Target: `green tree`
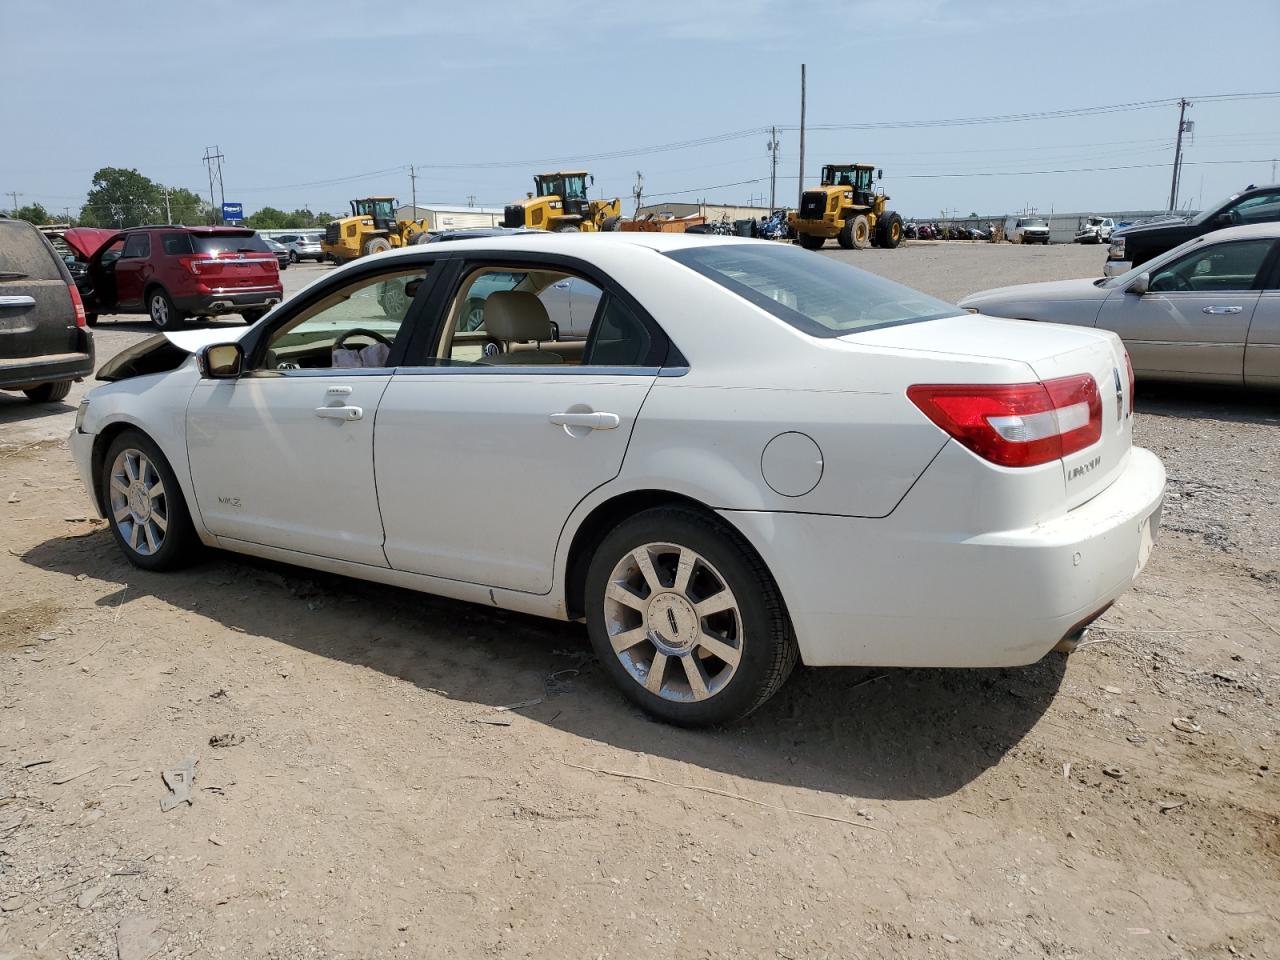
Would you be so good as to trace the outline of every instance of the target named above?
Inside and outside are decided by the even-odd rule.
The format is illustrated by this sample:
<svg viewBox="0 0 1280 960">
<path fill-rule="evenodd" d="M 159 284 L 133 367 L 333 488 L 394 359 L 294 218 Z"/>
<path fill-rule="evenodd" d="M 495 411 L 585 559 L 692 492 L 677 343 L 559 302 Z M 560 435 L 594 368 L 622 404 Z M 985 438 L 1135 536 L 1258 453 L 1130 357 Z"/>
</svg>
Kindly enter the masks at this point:
<svg viewBox="0 0 1280 960">
<path fill-rule="evenodd" d="M 170 187 L 169 192 L 169 200 L 170 222 L 177 224 L 197 225 L 207 223 L 209 219 L 210 209 L 207 203 L 193 191 L 183 187 Z"/>
<path fill-rule="evenodd" d="M 36 225 L 41 225 L 51 223 L 52 219 L 48 211 L 38 202 L 20 207 L 14 213 L 15 219 L 24 220 Z"/>
<path fill-rule="evenodd" d="M 96 225 L 121 228 L 156 222 L 163 218 L 163 202 L 161 186 L 134 169 L 103 167 L 94 174 L 83 213 L 88 212 L 96 221 Z"/>
<path fill-rule="evenodd" d="M 244 220 L 246 225 L 255 229 L 284 229 L 294 225 L 288 222 L 290 216 L 282 210 L 269 206 L 264 206 Z"/>
</svg>

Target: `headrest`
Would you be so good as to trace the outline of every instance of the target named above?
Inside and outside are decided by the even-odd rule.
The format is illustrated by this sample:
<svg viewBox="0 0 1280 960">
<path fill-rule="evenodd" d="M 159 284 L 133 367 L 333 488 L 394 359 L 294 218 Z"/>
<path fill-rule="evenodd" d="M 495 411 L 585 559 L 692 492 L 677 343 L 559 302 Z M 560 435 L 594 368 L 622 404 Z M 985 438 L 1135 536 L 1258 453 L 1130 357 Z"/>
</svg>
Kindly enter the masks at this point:
<svg viewBox="0 0 1280 960">
<path fill-rule="evenodd" d="M 552 326 L 545 307 L 537 295 L 524 291 L 497 291 L 489 295 L 485 301 L 484 314 L 484 328 L 492 338 L 503 341 L 547 341 L 552 339 Z"/>
</svg>

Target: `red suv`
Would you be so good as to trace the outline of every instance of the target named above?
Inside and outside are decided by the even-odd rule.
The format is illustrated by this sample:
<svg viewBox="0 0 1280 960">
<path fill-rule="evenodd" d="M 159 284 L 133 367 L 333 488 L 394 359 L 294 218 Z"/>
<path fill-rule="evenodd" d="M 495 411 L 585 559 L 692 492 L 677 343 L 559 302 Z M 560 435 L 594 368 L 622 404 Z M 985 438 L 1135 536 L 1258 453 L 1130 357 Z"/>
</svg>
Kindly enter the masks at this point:
<svg viewBox="0 0 1280 960">
<path fill-rule="evenodd" d="M 101 231 L 68 231 L 64 239 L 88 260 L 86 309 L 90 325 L 96 325 L 99 313 L 147 313 L 158 328 L 168 329 L 193 316 L 210 317 L 236 312 L 251 324 L 284 298 L 276 257 L 254 231 L 236 227 L 139 226 L 108 235 Z"/>
</svg>

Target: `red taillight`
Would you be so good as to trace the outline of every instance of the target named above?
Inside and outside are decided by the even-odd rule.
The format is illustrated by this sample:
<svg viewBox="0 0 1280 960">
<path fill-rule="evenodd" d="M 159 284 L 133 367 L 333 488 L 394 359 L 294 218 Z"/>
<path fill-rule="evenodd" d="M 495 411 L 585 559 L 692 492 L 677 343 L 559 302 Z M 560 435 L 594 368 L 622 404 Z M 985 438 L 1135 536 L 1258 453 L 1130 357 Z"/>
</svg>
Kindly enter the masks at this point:
<svg viewBox="0 0 1280 960">
<path fill-rule="evenodd" d="M 1126 349 L 1125 354 L 1125 359 L 1128 381 L 1128 393 L 1127 414 L 1132 415 L 1134 411 L 1134 406 L 1135 386 L 1136 384 L 1134 371 L 1130 355 Z"/>
<path fill-rule="evenodd" d="M 205 255 L 184 255 L 179 258 L 179 263 L 193 274 L 199 276 L 202 272 L 202 268 L 215 267 L 219 265 L 217 258 Z"/>
<path fill-rule="evenodd" d="M 76 323 L 76 327 L 85 327 L 87 322 L 86 319 L 86 313 L 81 296 L 75 283 L 68 284 L 71 300 L 73 305 Z"/>
<path fill-rule="evenodd" d="M 906 393 L 928 418 L 967 448 L 990 462 L 1009 467 L 1027 467 L 1057 460 L 1094 444 L 1101 438 L 1102 418 L 1101 397 L 1094 377 L 1086 374 L 1040 382 L 1005 385 L 914 385 Z"/>
</svg>

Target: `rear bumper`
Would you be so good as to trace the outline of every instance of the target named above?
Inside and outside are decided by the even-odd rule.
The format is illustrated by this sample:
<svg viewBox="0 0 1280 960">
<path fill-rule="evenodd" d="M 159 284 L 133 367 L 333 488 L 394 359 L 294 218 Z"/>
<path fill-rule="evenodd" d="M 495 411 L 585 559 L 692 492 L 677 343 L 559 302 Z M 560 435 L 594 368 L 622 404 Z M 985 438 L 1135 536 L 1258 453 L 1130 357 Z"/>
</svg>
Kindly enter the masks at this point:
<svg viewBox="0 0 1280 960">
<path fill-rule="evenodd" d="M 1064 638 L 1100 613 L 1129 587 L 1147 561 L 1158 526 L 1165 485 L 1164 467 L 1152 453 L 1135 447 L 1124 470 L 1109 487 L 1092 500 L 1058 518 L 1033 527 L 975 535 L 920 530 L 911 526 L 910 497 L 888 518 L 867 519 L 801 514 L 727 511 L 723 513 L 757 548 L 778 582 L 794 626 L 803 661 L 809 665 L 980 667 L 1023 665 L 1038 660 Z"/>
<path fill-rule="evenodd" d="M 0 359 L 0 389 L 16 390 L 32 388 L 45 383 L 82 379 L 93 372 L 95 361 L 94 345 L 92 335 L 87 329 L 77 328 L 77 350 L 67 353 L 15 359 Z"/>
<path fill-rule="evenodd" d="M 243 309 L 266 309 L 279 303 L 283 298 L 282 287 L 268 287 L 243 290 L 212 291 L 208 294 L 204 294 L 174 298 L 175 305 L 184 312 L 192 315 L 211 316 L 223 313 L 238 312 Z"/>
</svg>

